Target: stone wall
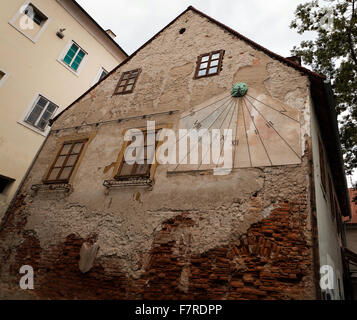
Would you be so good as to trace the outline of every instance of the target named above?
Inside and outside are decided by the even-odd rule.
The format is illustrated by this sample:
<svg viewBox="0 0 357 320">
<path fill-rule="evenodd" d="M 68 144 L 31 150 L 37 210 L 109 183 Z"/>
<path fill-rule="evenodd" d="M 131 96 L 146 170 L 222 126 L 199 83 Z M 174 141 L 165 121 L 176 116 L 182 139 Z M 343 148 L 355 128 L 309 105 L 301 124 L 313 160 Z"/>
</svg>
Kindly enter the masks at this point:
<svg viewBox="0 0 357 320">
<path fill-rule="evenodd" d="M 120 68 L 63 114 L 54 124 L 50 135 L 25 181 L 13 207 L 3 221 L 0 231 L 0 298 L 106 299 L 184 299 L 312 299 L 316 297 L 310 203 L 310 165 L 308 161 L 309 119 L 310 98 L 308 78 L 297 71 L 263 54 L 194 12 L 188 11 Z M 105 189 L 102 182 L 111 177 L 123 143 L 123 134 L 126 129 L 145 126 L 146 118 L 82 126 L 115 119 L 178 109 L 183 112 L 230 89 L 236 81 L 244 81 L 251 87 L 288 104 L 300 113 L 302 157 L 301 164 L 293 165 L 236 169 L 229 175 L 224 176 L 196 173 L 168 175 L 166 166 L 158 165 L 155 174 L 155 184 L 152 189 L 134 187 Z M 71 179 L 72 190 L 32 191 L 31 186 L 40 184 L 62 141 L 85 136 L 89 139 L 85 152 Z M 195 80 L 193 76 L 197 55 L 223 48 L 225 53 L 222 72 L 217 76 Z M 139 67 L 143 69 L 133 94 L 112 96 L 121 72 Z M 80 271 L 78 265 L 83 242 L 99 244 L 100 248 L 92 269 L 83 275 Z M 26 291 L 18 289 L 19 267 L 29 263 L 35 270 L 35 289 Z M 175 126 L 180 118 L 178 114 L 149 117 L 159 124 Z M 187 31 L 181 35 L 178 31 L 184 27 Z"/>
</svg>

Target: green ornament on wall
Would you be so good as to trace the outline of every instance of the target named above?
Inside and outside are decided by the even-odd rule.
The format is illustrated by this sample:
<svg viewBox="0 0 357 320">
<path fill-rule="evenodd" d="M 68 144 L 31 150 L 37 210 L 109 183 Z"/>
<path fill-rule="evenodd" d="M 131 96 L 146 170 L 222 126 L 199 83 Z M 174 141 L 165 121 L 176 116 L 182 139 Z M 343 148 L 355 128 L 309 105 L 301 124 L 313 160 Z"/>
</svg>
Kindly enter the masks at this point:
<svg viewBox="0 0 357 320">
<path fill-rule="evenodd" d="M 234 97 L 243 97 L 247 92 L 248 88 L 246 83 L 240 82 L 233 85 L 231 91 L 231 96 Z"/>
</svg>

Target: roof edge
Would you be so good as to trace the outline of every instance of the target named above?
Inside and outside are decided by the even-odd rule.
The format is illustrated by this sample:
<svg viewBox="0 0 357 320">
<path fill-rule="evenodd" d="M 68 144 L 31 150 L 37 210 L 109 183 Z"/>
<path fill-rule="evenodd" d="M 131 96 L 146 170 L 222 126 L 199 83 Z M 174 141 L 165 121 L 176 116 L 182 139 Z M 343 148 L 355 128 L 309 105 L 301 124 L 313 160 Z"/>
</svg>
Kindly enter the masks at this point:
<svg viewBox="0 0 357 320">
<path fill-rule="evenodd" d="M 126 57 L 128 57 L 128 55 L 114 39 L 98 24 L 94 19 L 77 1 L 73 0 L 70 1 L 84 14 L 92 21 L 95 26 L 99 28 L 102 32 L 112 43 L 116 45 L 117 48 L 121 50 Z"/>
<path fill-rule="evenodd" d="M 183 15 L 187 12 L 191 10 L 196 13 L 216 24 L 222 28 L 246 42 L 254 48 L 258 50 L 262 51 L 271 57 L 278 60 L 283 63 L 291 67 L 312 77 L 324 80 L 326 79 L 326 77 L 301 66 L 269 50 L 249 39 L 227 26 L 202 12 L 190 5 L 187 9 L 186 9 L 173 20 L 159 31 L 151 38 L 124 60 L 100 81 L 90 88 L 79 97 L 60 113 L 52 119 L 50 125 L 59 118 L 62 113 L 67 110 L 80 100 L 92 90 L 96 88 L 99 84 L 112 74 L 123 65 L 129 61 L 141 50 L 151 42 L 165 30 L 173 24 Z M 75 0 L 71 0 L 77 5 L 81 8 L 79 4 L 77 4 Z"/>
</svg>

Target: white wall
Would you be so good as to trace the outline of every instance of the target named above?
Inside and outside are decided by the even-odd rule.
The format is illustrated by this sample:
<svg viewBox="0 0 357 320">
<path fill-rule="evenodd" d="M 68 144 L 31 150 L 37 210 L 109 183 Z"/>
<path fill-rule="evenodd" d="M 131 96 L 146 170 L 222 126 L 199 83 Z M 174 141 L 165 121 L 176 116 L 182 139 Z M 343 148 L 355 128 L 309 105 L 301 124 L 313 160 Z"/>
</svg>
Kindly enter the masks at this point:
<svg viewBox="0 0 357 320">
<path fill-rule="evenodd" d="M 317 213 L 318 233 L 319 245 L 320 267 L 324 265 L 329 265 L 333 267 L 334 271 L 334 289 L 330 291 L 333 299 L 344 299 L 343 286 L 343 270 L 341 256 L 340 245 L 341 241 L 338 235 L 336 220 L 338 216 L 334 219 L 332 218 L 331 205 L 330 207 L 328 184 L 327 182 L 326 194 L 324 193 L 321 180 L 321 175 L 319 157 L 319 147 L 318 143 L 319 129 L 315 111 L 314 108 L 311 108 L 311 129 L 313 152 L 314 179 L 315 183 L 316 207 Z M 338 284 L 338 278 L 340 283 L 341 293 Z M 326 170 L 329 171 L 328 165 L 326 163 Z M 324 143 L 324 142 L 320 135 L 321 142 Z M 326 159 L 326 152 L 324 152 L 325 156 Z"/>
</svg>

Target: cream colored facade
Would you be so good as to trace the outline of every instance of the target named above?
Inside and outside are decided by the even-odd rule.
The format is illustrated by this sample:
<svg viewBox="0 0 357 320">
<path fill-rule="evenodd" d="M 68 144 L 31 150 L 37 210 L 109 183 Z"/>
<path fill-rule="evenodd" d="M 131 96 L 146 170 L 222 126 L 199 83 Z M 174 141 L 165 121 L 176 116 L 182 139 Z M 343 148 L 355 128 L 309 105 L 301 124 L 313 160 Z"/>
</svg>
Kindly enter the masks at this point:
<svg viewBox="0 0 357 320">
<path fill-rule="evenodd" d="M 40 95 L 58 107 L 51 116 L 55 116 L 98 81 L 103 69 L 109 72 L 128 56 L 104 30 L 99 27 L 75 1 L 65 0 L 3 0 L 0 4 L 0 36 L 1 42 L 0 59 L 0 176 L 2 183 L 0 190 L 0 220 L 32 161 L 44 140 L 49 130 L 48 126 L 41 129 L 26 121 Z M 78 67 L 71 67 L 63 61 L 74 42 L 85 54 Z M 30 3 L 35 13 L 31 18 L 23 13 Z M 60 29 L 64 29 L 62 40 L 57 34 Z M 8 183 L 4 182 L 4 178 L 13 179 Z"/>
</svg>

